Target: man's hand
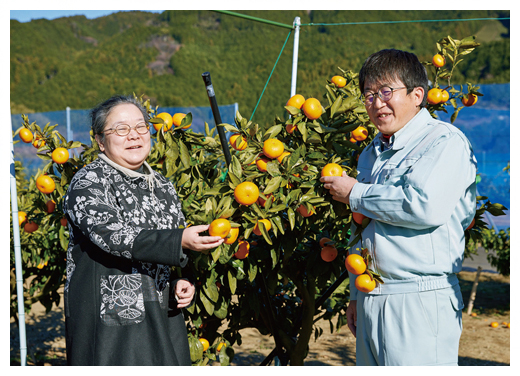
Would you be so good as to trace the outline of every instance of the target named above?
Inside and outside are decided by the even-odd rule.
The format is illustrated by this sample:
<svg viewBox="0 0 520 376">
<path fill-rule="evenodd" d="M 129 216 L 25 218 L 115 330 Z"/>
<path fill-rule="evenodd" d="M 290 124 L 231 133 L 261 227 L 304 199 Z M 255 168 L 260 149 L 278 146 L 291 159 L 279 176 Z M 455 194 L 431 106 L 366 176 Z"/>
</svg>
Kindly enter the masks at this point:
<svg viewBox="0 0 520 376">
<path fill-rule="evenodd" d="M 177 281 L 175 288 L 175 294 L 177 301 L 177 308 L 183 308 L 189 306 L 194 296 L 195 292 L 195 286 L 185 279 L 181 279 Z"/>
<path fill-rule="evenodd" d="M 346 313 L 347 320 L 347 324 L 354 337 L 356 337 L 357 319 L 357 300 L 351 300 L 348 305 Z"/>
<path fill-rule="evenodd" d="M 344 171 L 341 177 L 321 177 L 320 180 L 324 184 L 324 188 L 329 189 L 333 199 L 344 203 L 349 205 L 349 199 L 351 191 L 353 187 L 358 181 L 355 179 L 347 175 L 345 171 Z"/>
</svg>

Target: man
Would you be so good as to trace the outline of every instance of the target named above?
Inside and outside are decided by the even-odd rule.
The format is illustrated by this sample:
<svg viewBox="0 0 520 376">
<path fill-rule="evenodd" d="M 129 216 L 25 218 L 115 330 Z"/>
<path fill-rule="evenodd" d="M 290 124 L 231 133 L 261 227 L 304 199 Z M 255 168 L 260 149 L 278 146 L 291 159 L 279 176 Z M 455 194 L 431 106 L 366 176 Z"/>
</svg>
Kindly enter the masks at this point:
<svg viewBox="0 0 520 376">
<path fill-rule="evenodd" d="M 362 240 L 350 249 L 350 253 L 360 253 L 360 249 L 367 249 L 373 260 L 369 267 L 380 275 L 385 283 L 379 285 L 370 293 L 360 292 L 354 285 L 355 275 L 350 275 L 350 303 L 347 309 L 348 326 L 356 338 L 356 365 L 457 365 L 459 340 L 462 329 L 462 298 L 456 273 L 460 271 L 464 252 L 464 231 L 469 225 L 476 212 L 476 161 L 469 141 L 455 126 L 433 119 L 425 107 L 428 84 L 426 70 L 414 54 L 396 50 L 383 50 L 370 56 L 365 62 L 360 72 L 359 83 L 370 119 L 380 132 L 359 157 L 357 179 L 351 178 L 344 173 L 342 177 L 322 177 L 321 181 L 335 200 L 348 204 L 353 212 L 361 213 L 372 220 L 362 232 Z"/>
</svg>

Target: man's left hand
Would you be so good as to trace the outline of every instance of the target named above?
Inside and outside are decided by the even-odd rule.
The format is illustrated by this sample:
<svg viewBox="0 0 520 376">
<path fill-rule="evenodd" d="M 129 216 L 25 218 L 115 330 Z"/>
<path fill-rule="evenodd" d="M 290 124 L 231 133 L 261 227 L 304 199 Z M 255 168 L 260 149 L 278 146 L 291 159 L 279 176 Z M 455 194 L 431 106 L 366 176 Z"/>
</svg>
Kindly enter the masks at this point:
<svg viewBox="0 0 520 376">
<path fill-rule="evenodd" d="M 324 188 L 329 189 L 333 199 L 344 203 L 349 205 L 349 199 L 351 191 L 353 187 L 358 181 L 355 179 L 347 175 L 345 171 L 344 171 L 341 177 L 321 177 L 320 180 L 324 184 Z"/>
</svg>

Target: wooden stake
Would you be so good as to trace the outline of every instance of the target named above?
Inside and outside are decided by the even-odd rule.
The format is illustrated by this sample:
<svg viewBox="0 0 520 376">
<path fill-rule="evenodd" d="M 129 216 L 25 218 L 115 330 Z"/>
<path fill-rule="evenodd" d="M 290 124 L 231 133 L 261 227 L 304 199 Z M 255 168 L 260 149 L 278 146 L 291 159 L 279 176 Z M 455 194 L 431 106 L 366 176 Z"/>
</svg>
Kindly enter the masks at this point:
<svg viewBox="0 0 520 376">
<path fill-rule="evenodd" d="M 476 277 L 473 284 L 469 299 L 468 306 L 467 314 L 470 315 L 472 311 L 476 295 L 477 288 L 480 274 L 482 270 L 482 266 L 478 266 L 477 270 Z"/>
</svg>

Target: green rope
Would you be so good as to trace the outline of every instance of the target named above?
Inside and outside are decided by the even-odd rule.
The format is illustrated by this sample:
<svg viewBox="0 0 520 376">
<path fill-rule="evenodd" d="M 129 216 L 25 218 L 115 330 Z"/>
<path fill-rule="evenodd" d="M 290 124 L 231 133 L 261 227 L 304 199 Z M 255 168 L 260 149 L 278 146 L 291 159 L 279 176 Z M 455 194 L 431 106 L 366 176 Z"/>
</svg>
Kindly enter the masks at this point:
<svg viewBox="0 0 520 376">
<path fill-rule="evenodd" d="M 299 26 L 328 26 L 349 25 L 372 24 L 385 24 L 400 23 L 423 22 L 451 22 L 470 21 L 493 20 L 509 20 L 509 17 L 505 17 L 503 18 L 483 18 L 461 19 L 452 19 L 430 20 L 413 20 L 391 21 L 384 21 L 362 22 L 356 22 L 334 23 L 316 23 L 302 24 Z"/>
<path fill-rule="evenodd" d="M 291 30 L 288 35 L 280 52 L 276 61 L 270 74 L 262 92 L 258 101 L 251 116 L 250 120 L 251 122 L 254 115 L 262 97 L 265 91 L 270 79 L 279 60 L 287 42 L 293 30 Z"/>
</svg>

